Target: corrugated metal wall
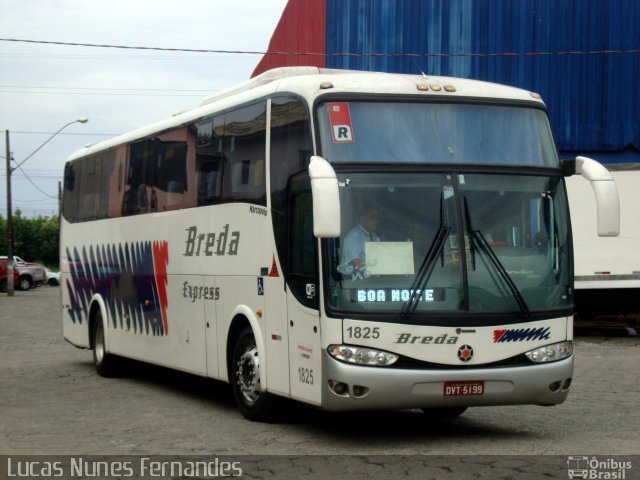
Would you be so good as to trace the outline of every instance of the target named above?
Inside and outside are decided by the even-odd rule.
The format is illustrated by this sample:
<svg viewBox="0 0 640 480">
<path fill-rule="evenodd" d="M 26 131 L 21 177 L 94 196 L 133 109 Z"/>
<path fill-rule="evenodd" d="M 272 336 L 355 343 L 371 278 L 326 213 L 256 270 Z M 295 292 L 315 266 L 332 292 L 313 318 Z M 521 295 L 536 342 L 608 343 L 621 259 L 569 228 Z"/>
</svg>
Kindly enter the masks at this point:
<svg viewBox="0 0 640 480">
<path fill-rule="evenodd" d="M 339 56 L 340 53 L 386 53 L 481 54 L 621 50 L 640 50 L 640 0 L 326 0 L 326 67 L 382 71 L 467 77 L 509 84 L 541 93 L 550 110 L 556 139 L 561 150 L 588 151 L 620 151 L 631 148 L 640 151 L 640 95 L 637 84 L 640 79 L 640 53 L 625 53 L 571 55 L 461 56 L 408 57 L 392 56 Z"/>
</svg>

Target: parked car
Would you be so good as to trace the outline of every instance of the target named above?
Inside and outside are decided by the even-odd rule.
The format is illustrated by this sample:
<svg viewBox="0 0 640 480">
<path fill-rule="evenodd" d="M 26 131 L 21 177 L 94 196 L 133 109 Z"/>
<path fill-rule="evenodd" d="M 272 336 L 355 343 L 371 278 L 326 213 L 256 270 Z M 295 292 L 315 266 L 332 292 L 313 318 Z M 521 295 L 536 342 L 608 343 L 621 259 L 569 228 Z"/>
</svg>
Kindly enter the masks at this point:
<svg viewBox="0 0 640 480">
<path fill-rule="evenodd" d="M 5 259 L 0 259 L 0 292 L 6 292 L 7 290 L 8 272 L 6 256 Z M 19 277 L 17 270 L 14 267 L 14 285 L 18 285 Z"/>
<path fill-rule="evenodd" d="M 14 256 L 14 262 L 15 270 L 17 270 L 18 278 L 17 287 L 21 290 L 28 290 L 46 281 L 46 274 L 45 267 L 39 264 L 31 262 L 27 262 L 18 256 Z M 0 260 L 6 260 L 8 256 L 0 256 Z"/>
<path fill-rule="evenodd" d="M 60 282 L 59 277 L 60 279 L 60 273 L 58 272 L 53 272 L 48 269 L 45 267 L 46 272 L 47 284 L 50 286 L 59 286 Z"/>
</svg>

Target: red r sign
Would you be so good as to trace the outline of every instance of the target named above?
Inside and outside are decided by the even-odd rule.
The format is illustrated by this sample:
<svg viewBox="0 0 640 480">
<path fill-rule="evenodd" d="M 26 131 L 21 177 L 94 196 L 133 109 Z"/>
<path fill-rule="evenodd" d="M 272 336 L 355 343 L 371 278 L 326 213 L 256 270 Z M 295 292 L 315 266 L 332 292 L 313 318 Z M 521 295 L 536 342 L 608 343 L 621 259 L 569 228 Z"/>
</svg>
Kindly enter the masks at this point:
<svg viewBox="0 0 640 480">
<path fill-rule="evenodd" d="M 349 106 L 348 102 L 331 102 L 328 105 L 333 141 L 335 143 L 354 142 L 354 135 L 351 120 Z"/>
</svg>

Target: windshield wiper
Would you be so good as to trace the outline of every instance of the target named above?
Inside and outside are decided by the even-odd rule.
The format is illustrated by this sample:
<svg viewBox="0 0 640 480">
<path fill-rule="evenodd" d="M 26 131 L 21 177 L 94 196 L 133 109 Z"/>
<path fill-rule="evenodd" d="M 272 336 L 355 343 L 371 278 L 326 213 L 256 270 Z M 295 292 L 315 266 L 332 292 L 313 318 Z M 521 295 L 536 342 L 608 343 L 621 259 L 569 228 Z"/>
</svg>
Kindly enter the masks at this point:
<svg viewBox="0 0 640 480">
<path fill-rule="evenodd" d="M 530 311 L 524 299 L 517 286 L 485 238 L 480 230 L 473 230 L 472 223 L 466 196 L 464 196 L 464 203 L 467 231 L 470 236 L 472 241 L 475 241 L 479 248 L 489 259 L 509 289 L 512 295 L 516 301 L 522 313 L 525 318 L 529 317 Z"/>
<path fill-rule="evenodd" d="M 451 227 L 444 227 L 444 204 L 441 196 L 440 207 L 440 223 L 434 239 L 430 246 L 428 251 L 421 264 L 410 290 L 410 296 L 407 302 L 403 306 L 401 313 L 402 320 L 409 320 L 414 314 L 417 308 L 424 289 L 428 282 L 432 274 L 441 251 L 445 243 L 445 240 Z"/>
</svg>

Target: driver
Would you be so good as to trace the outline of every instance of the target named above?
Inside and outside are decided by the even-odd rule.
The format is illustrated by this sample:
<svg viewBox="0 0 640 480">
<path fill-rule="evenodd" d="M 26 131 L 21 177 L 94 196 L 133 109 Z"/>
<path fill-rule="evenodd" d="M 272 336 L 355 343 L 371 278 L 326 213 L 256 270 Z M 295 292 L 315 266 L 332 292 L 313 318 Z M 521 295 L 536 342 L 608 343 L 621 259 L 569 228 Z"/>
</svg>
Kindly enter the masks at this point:
<svg viewBox="0 0 640 480">
<path fill-rule="evenodd" d="M 338 269 L 339 272 L 345 275 L 352 275 L 353 278 L 363 278 L 366 274 L 365 242 L 379 242 L 379 238 L 376 233 L 379 217 L 378 209 L 374 207 L 369 207 L 361 213 L 358 224 L 349 231 L 344 239 L 344 246 L 342 250 L 341 260 Z"/>
</svg>

